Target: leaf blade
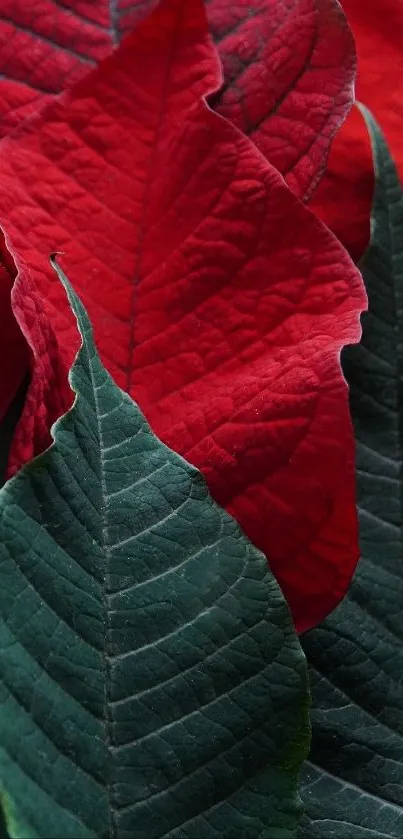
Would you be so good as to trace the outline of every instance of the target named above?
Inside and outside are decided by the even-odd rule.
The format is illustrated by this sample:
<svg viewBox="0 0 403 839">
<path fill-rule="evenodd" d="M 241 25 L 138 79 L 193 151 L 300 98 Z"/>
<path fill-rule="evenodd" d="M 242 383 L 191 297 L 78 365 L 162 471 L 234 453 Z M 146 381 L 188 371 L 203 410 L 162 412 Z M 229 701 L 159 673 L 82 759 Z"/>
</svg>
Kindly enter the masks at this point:
<svg viewBox="0 0 403 839">
<path fill-rule="evenodd" d="M 7 721 L 0 733 L 3 787 L 18 805 L 22 783 L 11 762 L 27 775 L 22 802 L 23 817 L 40 836 L 61 836 L 174 837 L 233 835 L 293 837 L 298 816 L 297 773 L 308 739 L 306 664 L 285 603 L 263 557 L 243 536 L 235 522 L 210 499 L 200 473 L 160 443 L 129 396 L 116 387 L 98 359 L 83 308 L 69 289 L 84 341 L 69 377 L 76 396 L 73 408 L 54 425 L 52 447 L 27 466 L 0 491 L 1 644 L 7 652 L 1 657 L 3 716 Z"/>
<path fill-rule="evenodd" d="M 297 195 L 307 200 L 315 189 L 324 170 L 331 141 L 352 105 L 355 68 L 354 43 L 339 4 L 331 0 L 290 0 L 281 6 L 271 0 L 255 0 L 253 8 L 246 4 L 231 8 L 219 0 L 210 0 L 208 7 L 210 28 L 219 47 L 225 71 L 225 88 L 215 102 L 218 111 L 232 120 L 234 124 L 251 137 L 268 160 L 279 169 Z M 39 8 L 32 10 L 19 0 L 9 0 L 0 24 L 0 35 L 5 43 L 0 59 L 0 71 L 4 74 L 0 86 L 0 107 L 3 137 L 50 95 L 62 92 L 90 67 L 90 63 L 104 58 L 121 37 L 129 32 L 155 6 L 155 2 L 130 3 L 103 0 L 96 5 L 74 2 L 63 8 L 53 0 L 42 0 Z M 294 108 L 295 118 L 290 126 L 290 114 Z M 317 99 L 320 107 L 312 107 Z"/>
<path fill-rule="evenodd" d="M 397 173 L 381 131 L 368 111 L 361 105 L 371 138 L 376 178 L 370 246 L 361 264 L 369 299 L 369 313 L 363 317 L 363 339 L 360 345 L 345 352 L 344 367 L 350 386 L 350 399 L 357 443 L 358 500 L 362 554 L 352 585 L 343 603 L 322 627 L 307 635 L 303 646 L 312 665 L 313 702 L 313 732 L 312 765 L 307 767 L 301 781 L 308 814 L 300 835 L 311 838 L 337 835 L 341 839 L 350 835 L 400 837 L 403 824 L 402 704 L 399 686 L 403 669 L 400 620 L 403 586 L 401 570 L 402 542 L 402 423 L 401 376 L 402 368 L 403 196 Z"/>
<path fill-rule="evenodd" d="M 342 9 L 334 0 L 289 0 L 281 4 L 271 0 L 256 0 L 252 3 L 238 3 L 235 7 L 222 0 L 210 0 L 206 3 L 210 30 L 217 46 L 224 71 L 224 87 L 211 100 L 214 108 L 254 141 L 265 158 L 280 171 L 292 191 L 306 202 L 314 192 L 325 170 L 331 141 L 347 115 L 353 102 L 356 64 L 353 38 Z M 121 30 L 126 34 L 156 3 L 118 0 L 118 12 Z"/>
<path fill-rule="evenodd" d="M 63 5 L 54 0 L 41 0 L 27 6 L 22 0 L 7 0 L 3 3 L 0 21 L 0 71 L 1 75 L 0 94 L 1 136 L 4 137 L 49 97 L 62 91 L 109 53 L 113 45 L 109 28 L 109 2 L 105 0 L 95 3 L 84 3 L 79 0 L 70 0 L 69 4 Z"/>
<path fill-rule="evenodd" d="M 0 150 L 0 211 L 6 220 L 10 245 L 22 271 L 14 289 L 14 308 L 36 355 L 33 383 L 11 455 L 12 471 L 49 443 L 49 423 L 57 417 L 56 395 L 67 409 L 71 395 L 65 379 L 77 346 L 76 330 L 57 284 L 49 273 L 47 256 L 56 246 L 67 253 L 64 264 L 91 315 L 104 362 L 120 386 L 135 396 L 159 437 L 203 471 L 216 500 L 236 517 L 251 540 L 266 553 L 289 601 L 299 631 L 320 621 L 343 596 L 358 556 L 352 435 L 345 384 L 338 361 L 342 345 L 359 338 L 358 312 L 366 305 L 360 275 L 329 232 L 308 213 L 250 141 L 205 105 L 204 97 L 218 86 L 221 77 L 201 2 L 167 1 L 89 78 L 78 84 L 65 99 L 53 104 Z M 29 309 L 39 292 L 56 334 L 45 340 L 37 333 L 38 316 Z M 26 265 L 30 266 L 37 291 L 26 290 Z M 42 174 L 38 185 L 32 175 L 33 167 Z M 83 278 L 82 263 L 89 264 L 88 275 Z"/>
</svg>

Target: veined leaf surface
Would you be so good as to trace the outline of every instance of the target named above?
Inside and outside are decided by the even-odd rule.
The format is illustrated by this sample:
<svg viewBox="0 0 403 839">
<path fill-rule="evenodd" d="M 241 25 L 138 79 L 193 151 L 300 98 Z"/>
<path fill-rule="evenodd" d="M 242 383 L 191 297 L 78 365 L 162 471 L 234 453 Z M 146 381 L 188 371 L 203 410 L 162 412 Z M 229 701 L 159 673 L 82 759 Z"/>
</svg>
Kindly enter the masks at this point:
<svg viewBox="0 0 403 839">
<path fill-rule="evenodd" d="M 370 0 L 369 4 L 358 0 L 342 0 L 342 5 L 352 30 L 356 45 L 359 71 L 357 77 L 356 98 L 370 108 L 385 135 L 402 183 L 403 175 L 403 98 L 402 94 L 403 60 L 402 40 L 403 24 L 403 4 L 394 0 Z M 357 261 L 361 259 L 369 241 L 369 222 L 373 190 L 373 171 L 371 149 L 364 121 L 354 107 L 341 131 L 334 138 L 326 173 L 313 200 L 312 208 L 328 225 Z"/>
<path fill-rule="evenodd" d="M 118 34 L 114 31 L 113 0 L 29 0 L 2 0 L 0 18 L 0 137 L 5 136 L 48 98 L 63 91 L 110 52 Z"/>
<path fill-rule="evenodd" d="M 358 498 L 362 555 L 351 587 L 343 603 L 322 626 L 304 636 L 303 646 L 311 664 L 313 741 L 310 760 L 302 776 L 302 792 L 307 814 L 302 823 L 301 838 L 313 839 L 401 839 L 403 832 L 403 675 L 402 456 L 403 286 L 403 193 L 383 135 L 369 113 L 363 109 L 372 139 L 375 165 L 376 186 L 373 205 L 371 243 L 361 265 L 369 298 L 369 313 L 363 317 L 363 343 L 345 352 L 343 365 L 350 385 L 351 405 L 357 444 Z"/>
<path fill-rule="evenodd" d="M 255 142 L 262 154 L 279 170 L 294 193 L 303 200 L 308 200 L 318 184 L 325 169 L 331 141 L 350 110 L 353 101 L 356 60 L 353 37 L 338 0 L 239 0 L 235 4 L 224 0 L 206 0 L 209 27 L 218 49 L 224 72 L 224 85 L 212 101 L 213 108 L 226 117 Z M 156 4 L 158 0 L 116 0 L 118 30 L 128 32 Z"/>
<path fill-rule="evenodd" d="M 287 839 L 294 836 L 298 819 L 297 774 L 308 743 L 306 665 L 287 606 L 262 554 L 247 541 L 234 521 L 210 499 L 201 473 L 157 440 L 133 400 L 115 385 L 96 354 L 87 317 L 72 290 L 68 291 L 84 340 L 69 377 L 76 397 L 72 409 L 54 425 L 52 447 L 25 467 L 0 492 L 0 609 L 1 679 L 0 778 L 6 797 L 32 837 L 125 837 L 132 839 L 233 837 Z"/>
<path fill-rule="evenodd" d="M 48 446 L 51 423 L 61 413 L 55 399 L 71 404 L 67 377 L 78 342 L 76 326 L 48 263 L 49 251 L 64 250 L 66 271 L 89 311 L 102 361 L 121 387 L 135 397 L 158 437 L 204 472 L 214 499 L 236 517 L 247 536 L 264 552 L 285 593 L 299 632 L 319 623 L 343 597 L 358 558 L 353 439 L 345 382 L 340 369 L 340 348 L 360 338 L 359 314 L 366 303 L 360 274 L 331 233 L 310 214 L 249 139 L 206 105 L 205 97 L 220 85 L 220 66 L 209 36 L 203 0 L 166 0 L 95 71 L 0 144 L 0 213 L 19 272 L 13 291 L 13 308 L 35 357 L 31 388 L 11 453 L 10 471 Z M 44 307 L 54 333 L 45 339 L 39 334 L 38 323 Z"/>
<path fill-rule="evenodd" d="M 351 107 L 355 72 L 354 41 L 337 0 L 252 0 L 240 0 L 235 4 L 222 0 L 210 0 L 207 4 L 210 29 L 218 45 L 224 68 L 225 86 L 213 105 L 254 139 L 261 151 L 284 175 L 292 189 L 301 197 L 308 197 L 318 182 L 324 169 L 331 140 Z M 0 19 L 0 135 L 4 136 L 47 97 L 62 92 L 112 50 L 122 35 L 129 32 L 158 3 L 147 0 L 66 0 L 62 3 L 57 0 L 3 0 Z"/>
</svg>

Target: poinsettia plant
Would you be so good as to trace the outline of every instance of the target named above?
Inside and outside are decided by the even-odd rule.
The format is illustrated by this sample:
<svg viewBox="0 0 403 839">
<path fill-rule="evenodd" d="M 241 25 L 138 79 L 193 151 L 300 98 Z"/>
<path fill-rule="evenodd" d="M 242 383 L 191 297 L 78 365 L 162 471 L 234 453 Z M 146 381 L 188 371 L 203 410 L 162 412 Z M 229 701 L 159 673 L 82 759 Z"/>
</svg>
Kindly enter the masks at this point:
<svg viewBox="0 0 403 839">
<path fill-rule="evenodd" d="M 396 539 L 374 582 L 377 546 L 383 543 L 384 481 L 396 507 L 392 527 L 399 529 L 399 373 L 398 232 L 402 221 L 399 185 L 384 140 L 368 112 L 376 169 L 371 245 L 360 267 L 312 208 L 333 139 L 353 104 L 356 61 L 353 36 L 337 0 L 258 0 L 234 6 L 223 0 L 176 0 L 144 3 L 75 0 L 66 6 L 47 0 L 29 8 L 17 0 L 0 20 L 0 92 L 1 354 L 0 416 L 4 485 L 0 492 L 0 588 L 1 664 L 0 789 L 5 834 L 12 837 L 95 836 L 184 839 L 321 836 L 343 839 L 352 828 L 397 838 L 401 823 L 398 794 L 382 801 L 398 740 L 385 750 L 367 715 L 398 738 L 399 697 L 390 684 L 390 713 L 380 707 L 380 677 L 393 640 L 393 669 L 399 659 L 394 618 L 400 590 L 396 585 L 387 615 L 384 606 L 390 579 L 398 576 Z M 386 328 L 377 294 L 387 287 Z M 367 306 L 369 311 L 361 338 L 360 316 Z M 365 748 L 374 756 L 375 768 L 366 765 Z M 357 440 L 358 518 L 354 431 Z M 371 409 L 386 397 L 380 415 Z"/>
</svg>

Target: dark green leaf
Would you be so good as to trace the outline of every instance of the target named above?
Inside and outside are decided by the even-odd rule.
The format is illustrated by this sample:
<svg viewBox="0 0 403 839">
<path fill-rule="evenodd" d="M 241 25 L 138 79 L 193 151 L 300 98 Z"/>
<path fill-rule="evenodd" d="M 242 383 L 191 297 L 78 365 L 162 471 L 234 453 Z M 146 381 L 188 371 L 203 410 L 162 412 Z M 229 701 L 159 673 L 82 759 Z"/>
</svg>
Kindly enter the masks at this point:
<svg viewBox="0 0 403 839">
<path fill-rule="evenodd" d="M 209 837 L 286 839 L 295 835 L 299 811 L 297 774 L 308 744 L 306 663 L 284 600 L 261 554 L 245 539 L 237 524 L 212 501 L 199 472 L 159 442 L 131 398 L 118 389 L 102 366 L 94 348 L 89 323 L 79 301 L 68 291 L 84 341 L 70 375 L 76 399 L 73 409 L 53 426 L 54 445 L 5 485 L 0 495 L 0 615 L 2 728 L 0 734 L 1 784 L 32 834 L 43 837 L 126 837 L 132 839 L 205 839 Z"/>
<path fill-rule="evenodd" d="M 303 839 L 386 839 L 403 837 L 403 643 L 402 456 L 403 270 L 403 196 L 394 165 L 381 132 L 368 112 L 363 109 L 372 140 L 376 179 L 372 219 L 371 245 L 361 265 L 369 299 L 369 313 L 363 317 L 363 338 L 360 346 L 348 349 L 344 354 L 343 365 L 350 386 L 351 402 L 357 445 L 358 497 L 362 557 L 350 590 L 342 604 L 324 624 L 304 637 L 303 645 L 311 664 L 313 741 L 310 759 L 302 774 L 302 793 L 307 812 L 300 834 Z"/>
</svg>

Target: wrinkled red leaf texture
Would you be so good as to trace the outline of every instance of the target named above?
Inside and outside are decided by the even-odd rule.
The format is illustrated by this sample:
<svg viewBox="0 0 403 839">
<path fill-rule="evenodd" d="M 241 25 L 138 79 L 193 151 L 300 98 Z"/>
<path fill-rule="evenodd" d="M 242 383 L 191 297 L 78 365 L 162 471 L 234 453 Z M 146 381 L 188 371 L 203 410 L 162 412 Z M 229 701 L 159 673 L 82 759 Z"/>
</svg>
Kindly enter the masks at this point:
<svg viewBox="0 0 403 839">
<path fill-rule="evenodd" d="M 403 4 L 398 0 L 371 0 L 365 4 L 360 0 L 343 0 L 343 6 L 356 39 L 358 62 L 357 99 L 369 107 L 385 134 L 402 180 L 403 172 Z M 346 246 L 355 260 L 360 258 L 369 240 L 370 214 L 373 190 L 373 163 L 368 133 L 360 113 L 355 108 L 340 133 L 334 141 L 328 169 L 312 206 Z"/>
<path fill-rule="evenodd" d="M 2 0 L 0 14 L 0 137 L 5 135 L 35 109 L 44 96 L 60 93 L 109 53 L 117 37 L 111 17 L 109 0 L 27 0 Z"/>
<path fill-rule="evenodd" d="M 224 67 L 225 83 L 215 100 L 215 107 L 245 132 L 250 134 L 261 150 L 284 175 L 295 193 L 305 198 L 312 192 L 324 168 L 330 140 L 349 108 L 354 74 L 354 51 L 351 36 L 336 0 L 256 0 L 253 7 L 241 0 L 234 9 L 226 0 L 208 0 L 209 25 L 218 44 Z M 154 5 L 152 0 L 64 0 L 4 0 L 0 16 L 0 137 L 6 135 L 39 107 L 45 100 L 69 87 L 107 54 L 117 42 Z M 7 408 L 17 377 L 10 372 L 10 381 L 0 389 L 0 417 Z M 24 343 L 17 334 L 14 341 L 19 344 L 19 359 L 24 358 Z M 24 371 L 19 370 L 17 376 L 21 379 Z"/>
<path fill-rule="evenodd" d="M 11 464 L 13 470 L 49 443 L 49 419 L 55 415 L 54 393 L 62 394 L 66 406 L 71 400 L 64 371 L 72 362 L 78 336 L 63 293 L 47 265 L 50 250 L 64 251 L 63 266 L 90 312 L 102 357 L 118 383 L 136 399 L 160 437 L 205 472 L 212 495 L 238 519 L 248 536 L 266 553 L 290 603 L 298 630 L 317 623 L 342 597 L 358 557 L 354 483 L 353 446 L 345 385 L 338 366 L 341 345 L 359 339 L 359 311 L 366 305 L 360 275 L 332 235 L 304 208 L 248 139 L 206 106 L 203 97 L 221 82 L 217 57 L 208 37 L 201 0 L 165 0 L 158 10 L 129 37 L 118 51 L 60 101 L 53 102 L 0 145 L 0 212 L 20 274 L 13 290 L 13 306 L 37 358 L 27 405 L 14 442 Z M 56 333 L 59 348 L 39 335 L 34 293 L 26 293 L 27 265 Z M 64 364 L 54 367 L 59 352 Z"/>
<path fill-rule="evenodd" d="M 65 5 L 56 0 L 2 0 L 0 15 L 0 138 L 6 135 L 48 98 L 70 85 L 110 52 L 114 34 L 110 18 L 109 0 L 66 0 Z M 0 268 L 0 291 L 0 352 L 2 360 L 2 374 L 0 386 L 0 418 L 4 415 L 26 372 L 28 361 L 26 343 L 11 311 L 10 292 L 13 280 L 13 267 Z"/>
<path fill-rule="evenodd" d="M 223 66 L 225 84 L 212 103 L 215 109 L 230 120 L 255 142 L 260 151 L 283 175 L 290 188 L 303 200 L 308 200 L 316 188 L 325 169 L 331 141 L 350 109 L 353 101 L 356 62 L 353 37 L 337 0 L 239 0 L 235 4 L 224 0 L 206 0 L 210 30 L 217 45 Z M 156 4 L 156 0 L 117 0 L 120 30 L 128 31 Z"/>
<path fill-rule="evenodd" d="M 222 0 L 207 0 L 210 29 L 217 43 L 224 69 L 225 84 L 213 103 L 216 109 L 252 138 L 264 155 L 285 177 L 289 185 L 299 197 L 306 199 L 312 194 L 324 170 L 331 140 L 352 106 L 355 59 L 353 40 L 337 0 L 240 0 L 235 4 Z M 93 63 L 103 58 L 122 34 L 126 33 L 156 5 L 157 0 L 72 0 L 30 0 L 3 0 L 0 21 L 0 101 L 1 135 L 5 134 L 30 112 L 41 94 L 60 93 Z"/>
</svg>

